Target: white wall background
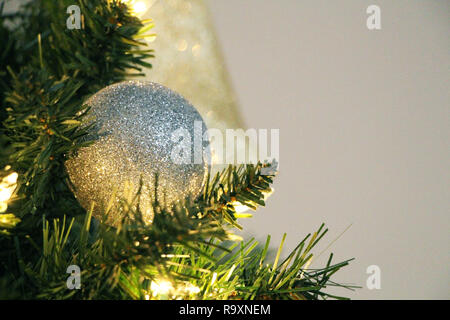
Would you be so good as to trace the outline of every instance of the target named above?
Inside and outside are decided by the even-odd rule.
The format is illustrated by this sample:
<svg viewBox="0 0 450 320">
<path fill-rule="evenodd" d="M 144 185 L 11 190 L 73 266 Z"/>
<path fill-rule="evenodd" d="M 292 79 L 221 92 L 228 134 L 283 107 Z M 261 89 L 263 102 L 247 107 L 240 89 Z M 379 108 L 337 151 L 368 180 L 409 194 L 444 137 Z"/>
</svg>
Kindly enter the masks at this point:
<svg viewBox="0 0 450 320">
<path fill-rule="evenodd" d="M 288 232 L 287 249 L 292 249 L 308 232 L 313 231 L 323 222 L 327 223 L 331 233 L 323 240 L 322 249 L 353 222 L 353 226 L 331 247 L 336 259 L 357 258 L 354 262 L 337 276 L 337 280 L 365 286 L 354 293 L 345 291 L 337 292 L 358 299 L 385 299 L 450 298 L 449 255 L 449 174 L 450 30 L 450 1 L 444 1 L 282 0 L 210 0 L 209 4 L 228 68 L 249 128 L 280 128 L 280 156 L 281 170 L 275 185 L 276 191 L 269 200 L 266 208 L 257 212 L 252 220 L 244 221 L 245 228 L 262 239 L 270 232 L 276 245 L 284 232 Z M 381 6 L 382 30 L 370 32 L 366 26 L 366 9 L 371 3 Z M 373 263 L 381 268 L 381 290 L 365 289 L 367 267 Z"/>
</svg>

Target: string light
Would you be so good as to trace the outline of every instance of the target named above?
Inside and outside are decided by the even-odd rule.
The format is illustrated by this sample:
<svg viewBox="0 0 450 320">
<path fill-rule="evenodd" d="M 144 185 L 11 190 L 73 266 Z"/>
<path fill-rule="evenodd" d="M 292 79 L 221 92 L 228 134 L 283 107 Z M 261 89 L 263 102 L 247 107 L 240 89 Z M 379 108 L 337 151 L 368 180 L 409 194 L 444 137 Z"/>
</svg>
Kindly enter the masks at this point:
<svg viewBox="0 0 450 320">
<path fill-rule="evenodd" d="M 130 0 L 122 0 L 122 3 L 126 4 L 129 8 L 132 14 L 139 17 L 143 15 L 147 10 L 149 8 L 145 2 L 144 1 Z M 153 5 L 153 1 L 150 1 L 150 7 L 152 3 Z"/>
<path fill-rule="evenodd" d="M 150 300 L 151 298 L 160 299 L 165 299 L 169 298 L 169 296 L 173 299 L 181 299 L 186 297 L 186 296 L 198 294 L 202 290 L 195 286 L 190 283 L 186 283 L 185 285 L 180 285 L 175 288 L 171 282 L 165 279 L 158 279 L 151 282 L 150 288 L 150 292 L 146 292 L 144 296 L 145 300 Z"/>
<path fill-rule="evenodd" d="M 172 283 L 166 280 L 160 280 L 158 281 L 152 281 L 150 289 L 154 297 L 164 295 L 168 295 L 169 293 L 170 292 L 174 290 Z"/>
<path fill-rule="evenodd" d="M 18 173 L 14 172 L 3 178 L 0 182 L 0 213 L 5 212 L 7 208 L 7 204 L 15 190 L 17 185 Z"/>
</svg>

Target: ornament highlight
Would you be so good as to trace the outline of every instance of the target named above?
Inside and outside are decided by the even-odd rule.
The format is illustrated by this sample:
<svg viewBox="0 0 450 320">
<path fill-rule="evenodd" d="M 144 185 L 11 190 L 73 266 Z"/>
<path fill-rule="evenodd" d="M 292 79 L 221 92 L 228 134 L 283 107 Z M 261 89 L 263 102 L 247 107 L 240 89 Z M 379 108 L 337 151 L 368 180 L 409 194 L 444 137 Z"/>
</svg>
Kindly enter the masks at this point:
<svg viewBox="0 0 450 320">
<path fill-rule="evenodd" d="M 101 90 L 85 102 L 90 108 L 85 125 L 91 125 L 86 140 L 93 142 L 89 146 L 81 148 L 75 155 L 66 161 L 66 167 L 74 187 L 74 193 L 82 206 L 88 210 L 95 201 L 94 216 L 109 210 L 107 223 L 114 225 L 122 218 L 119 201 L 124 198 L 130 201 L 136 195 L 142 177 L 143 185 L 140 201 L 140 208 L 146 222 L 151 222 L 153 213 L 152 206 L 155 196 L 155 176 L 158 175 L 158 191 L 156 195 L 160 203 L 170 204 L 183 199 L 187 196 L 198 196 L 209 169 L 209 142 L 203 140 L 203 133 L 206 129 L 203 119 L 194 107 L 179 94 L 161 85 L 152 82 L 128 81 L 111 85 Z M 191 141 L 183 141 L 191 146 L 193 141 L 203 141 L 190 155 L 191 161 L 174 161 L 174 156 L 180 145 L 178 132 L 184 132 Z M 109 203 L 113 197 L 115 202 Z"/>
</svg>

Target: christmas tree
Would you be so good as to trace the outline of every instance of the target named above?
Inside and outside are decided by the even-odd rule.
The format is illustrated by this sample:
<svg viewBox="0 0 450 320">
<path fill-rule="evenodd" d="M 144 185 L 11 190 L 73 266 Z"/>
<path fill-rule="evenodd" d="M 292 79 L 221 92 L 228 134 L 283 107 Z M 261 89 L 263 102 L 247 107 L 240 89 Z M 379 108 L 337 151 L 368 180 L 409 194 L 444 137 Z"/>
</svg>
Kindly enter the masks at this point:
<svg viewBox="0 0 450 320">
<path fill-rule="evenodd" d="M 169 203 L 159 196 L 158 190 L 161 186 L 156 175 L 152 181 L 151 191 L 144 189 L 148 182 L 141 177 L 139 189 L 104 200 L 118 204 L 98 210 L 94 202 L 89 208 L 81 207 L 65 163 L 71 157 L 90 144 L 86 138 L 91 127 L 85 125 L 89 111 L 86 101 L 100 90 L 110 85 L 141 76 L 152 67 L 148 62 L 149 58 L 159 59 L 143 39 L 152 36 L 153 21 L 138 19 L 129 1 L 111 0 L 78 0 L 62 1 L 43 0 L 29 2 L 14 13 L 6 16 L 0 8 L 0 132 L 0 299 L 294 299 L 303 300 L 341 298 L 327 293 L 327 286 L 349 287 L 334 282 L 330 278 L 351 260 L 333 263 L 331 254 L 326 265 L 317 269 L 308 268 L 314 259 L 313 249 L 328 231 L 322 224 L 315 232 L 304 237 L 295 249 L 282 260 L 282 251 L 285 235 L 273 260 L 267 260 L 271 236 L 261 246 L 253 239 L 242 239 L 233 233 L 242 228 L 238 221 L 251 215 L 236 211 L 237 205 L 255 209 L 264 205 L 277 171 L 267 172 L 266 167 L 276 168 L 276 163 L 260 163 L 229 167 L 214 176 L 207 175 L 199 194 L 185 197 L 176 203 Z M 141 200 L 145 192 L 150 192 L 152 217 L 151 222 L 147 221 L 141 205 Z M 75 5 L 80 9 L 81 20 L 68 20 L 68 7 Z M 121 217 L 114 224 L 106 222 L 112 214 Z M 91 185 L 92 190 L 101 189 L 102 185 Z"/>
</svg>

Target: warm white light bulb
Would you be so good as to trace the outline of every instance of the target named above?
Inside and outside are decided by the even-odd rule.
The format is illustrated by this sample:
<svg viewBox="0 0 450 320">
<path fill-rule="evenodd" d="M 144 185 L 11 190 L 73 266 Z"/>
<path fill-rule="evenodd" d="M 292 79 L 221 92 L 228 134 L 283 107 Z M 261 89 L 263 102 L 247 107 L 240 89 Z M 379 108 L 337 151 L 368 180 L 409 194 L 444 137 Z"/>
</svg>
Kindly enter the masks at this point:
<svg viewBox="0 0 450 320">
<path fill-rule="evenodd" d="M 5 202 L 1 202 L 0 200 L 0 213 L 2 213 L 6 212 L 7 208 L 7 204 Z"/>
<path fill-rule="evenodd" d="M 136 16 L 140 17 L 141 16 L 146 12 L 149 7 L 147 5 L 144 1 L 126 0 L 122 0 L 122 3 L 126 4 L 129 8 L 131 13 Z M 153 1 L 149 1 L 151 6 Z"/>
<path fill-rule="evenodd" d="M 11 196 L 15 189 L 18 176 L 18 174 L 14 172 L 7 176 L 3 178 L 3 179 L 0 183 L 0 202 L 5 202 L 9 200 Z"/>
<path fill-rule="evenodd" d="M 0 212 L 5 212 L 7 208 L 7 203 L 10 199 L 16 187 L 17 180 L 19 175 L 15 172 L 14 172 L 3 178 L 0 182 Z"/>
<path fill-rule="evenodd" d="M 3 182 L 9 184 L 14 184 L 16 183 L 18 178 L 18 174 L 15 172 L 12 173 L 4 178 L 3 177 Z"/>
<path fill-rule="evenodd" d="M 173 287 L 171 283 L 171 282 L 165 280 L 162 280 L 158 281 L 152 281 L 150 289 L 151 289 L 152 293 L 153 296 L 162 295 L 168 294 L 172 289 L 173 291 Z"/>
<path fill-rule="evenodd" d="M 140 1 L 136 2 L 135 2 L 132 7 L 134 12 L 137 14 L 141 14 L 145 12 L 147 8 L 146 4 L 144 2 Z"/>
</svg>

